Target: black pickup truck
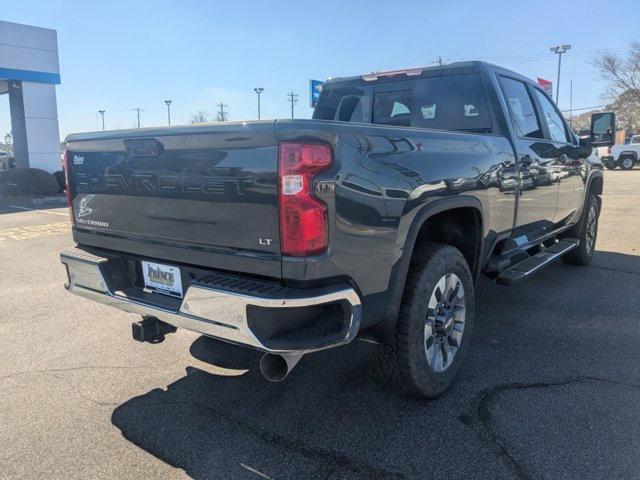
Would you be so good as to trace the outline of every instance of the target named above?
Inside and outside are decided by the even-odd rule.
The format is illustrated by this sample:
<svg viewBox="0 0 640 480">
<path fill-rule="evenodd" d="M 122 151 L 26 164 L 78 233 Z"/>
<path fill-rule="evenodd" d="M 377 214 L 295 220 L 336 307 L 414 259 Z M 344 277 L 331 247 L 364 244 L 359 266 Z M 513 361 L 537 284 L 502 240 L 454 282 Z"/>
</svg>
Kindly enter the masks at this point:
<svg viewBox="0 0 640 480">
<path fill-rule="evenodd" d="M 381 374 L 401 391 L 418 396 L 436 396 L 449 386 L 460 367 L 471 340 L 474 320 L 474 284 L 481 273 L 504 285 L 519 282 L 560 257 L 571 265 L 588 265 L 594 252 L 603 183 L 602 167 L 589 142 L 579 140 L 567 126 L 556 106 L 534 82 L 510 71 L 482 62 L 465 62 L 441 66 L 371 74 L 326 81 L 312 120 L 255 121 L 75 134 L 66 138 L 65 171 L 76 248 L 61 254 L 71 292 L 144 317 L 132 327 L 136 340 L 158 342 L 178 327 L 264 352 L 260 369 L 269 380 L 282 380 L 304 354 L 349 343 L 357 338 L 379 344 L 377 359 Z M 613 115 L 596 122 L 615 132 Z"/>
</svg>

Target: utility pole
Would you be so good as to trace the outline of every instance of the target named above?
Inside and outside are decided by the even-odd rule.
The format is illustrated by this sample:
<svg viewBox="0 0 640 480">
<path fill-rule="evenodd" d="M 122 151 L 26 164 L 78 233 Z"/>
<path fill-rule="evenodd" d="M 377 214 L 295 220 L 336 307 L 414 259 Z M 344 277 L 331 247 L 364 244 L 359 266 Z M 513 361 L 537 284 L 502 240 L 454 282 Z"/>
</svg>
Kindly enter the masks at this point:
<svg viewBox="0 0 640 480">
<path fill-rule="evenodd" d="M 261 118 L 261 109 L 260 96 L 261 94 L 264 90 L 265 89 L 261 87 L 258 87 L 254 88 L 254 90 L 257 95 L 258 118 L 259 121 Z"/>
<path fill-rule="evenodd" d="M 560 77 L 561 67 L 561 62 L 562 54 L 566 53 L 567 51 L 571 49 L 571 45 L 566 44 L 560 45 L 550 47 L 550 51 L 551 51 L 558 55 L 558 67 L 557 74 L 556 97 L 555 102 L 558 106 L 559 96 Z"/>
<path fill-rule="evenodd" d="M 217 106 L 219 107 L 218 117 L 218 121 L 223 122 L 227 120 L 227 114 L 224 110 L 224 108 L 228 106 L 221 101 Z"/>
<path fill-rule="evenodd" d="M 289 101 L 291 105 L 291 118 L 294 119 L 294 106 L 297 101 L 299 95 L 294 93 L 295 92 L 291 91 L 286 95 L 289 97 Z"/>
<path fill-rule="evenodd" d="M 170 108 L 172 101 L 173 100 L 165 100 L 164 103 L 165 103 L 167 107 L 168 123 L 169 127 L 171 124 L 171 117 Z"/>
<path fill-rule="evenodd" d="M 104 132 L 105 128 L 105 124 L 104 115 L 106 111 L 104 110 L 100 110 L 98 111 L 102 118 L 102 129 Z"/>
<path fill-rule="evenodd" d="M 141 125 L 140 122 L 140 112 L 144 111 L 145 110 L 140 107 L 136 107 L 136 108 L 132 109 L 137 112 L 137 126 L 139 129 Z"/>
</svg>

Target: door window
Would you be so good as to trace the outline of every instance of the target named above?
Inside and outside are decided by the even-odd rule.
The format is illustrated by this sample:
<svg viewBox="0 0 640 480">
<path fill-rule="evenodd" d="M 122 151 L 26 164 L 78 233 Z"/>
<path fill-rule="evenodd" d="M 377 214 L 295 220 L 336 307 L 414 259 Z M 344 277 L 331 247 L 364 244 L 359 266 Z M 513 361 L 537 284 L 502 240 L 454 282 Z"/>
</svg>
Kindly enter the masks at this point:
<svg viewBox="0 0 640 480">
<path fill-rule="evenodd" d="M 531 98 L 523 82 L 506 77 L 500 77 L 500 82 L 502 90 L 508 106 L 510 116 L 513 124 L 517 131 L 519 136 L 535 138 L 543 138 L 543 133 Z"/>
<path fill-rule="evenodd" d="M 534 89 L 542 110 L 542 115 L 547 124 L 551 138 L 553 141 L 565 143 L 568 141 L 566 131 L 563 120 L 557 110 L 547 96 L 543 92 L 536 88 Z"/>
</svg>

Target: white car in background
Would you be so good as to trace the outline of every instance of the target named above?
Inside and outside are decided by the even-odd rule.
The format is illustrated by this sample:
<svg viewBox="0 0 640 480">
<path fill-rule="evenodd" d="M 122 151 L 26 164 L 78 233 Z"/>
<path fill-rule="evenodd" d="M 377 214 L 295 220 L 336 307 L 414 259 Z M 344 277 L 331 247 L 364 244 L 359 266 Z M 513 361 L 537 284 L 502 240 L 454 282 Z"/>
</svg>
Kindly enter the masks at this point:
<svg viewBox="0 0 640 480">
<path fill-rule="evenodd" d="M 4 170 L 8 170 L 13 167 L 13 155 L 8 152 L 4 150 L 0 150 L 0 171 Z"/>
<path fill-rule="evenodd" d="M 603 162 L 608 169 L 612 169 L 619 167 L 624 170 L 631 170 L 636 164 L 640 162 L 640 135 L 635 135 L 631 137 L 629 144 L 621 144 L 612 146 L 610 154 L 607 158 L 603 158 Z"/>
</svg>

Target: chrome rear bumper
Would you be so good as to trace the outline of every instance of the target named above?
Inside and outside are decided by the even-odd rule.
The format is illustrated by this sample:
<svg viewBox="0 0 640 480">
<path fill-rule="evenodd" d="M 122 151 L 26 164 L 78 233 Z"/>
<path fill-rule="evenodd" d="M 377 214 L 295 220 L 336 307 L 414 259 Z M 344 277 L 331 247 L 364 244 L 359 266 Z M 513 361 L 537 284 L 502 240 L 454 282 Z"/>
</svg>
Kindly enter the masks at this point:
<svg viewBox="0 0 640 480">
<path fill-rule="evenodd" d="M 176 309 L 144 301 L 112 287 L 105 269 L 109 259 L 93 255 L 78 249 L 61 252 L 61 261 L 67 267 L 68 282 L 65 286 L 71 293 L 135 314 L 155 317 L 162 321 L 179 328 L 184 328 L 208 336 L 273 353 L 304 353 L 333 347 L 350 342 L 357 336 L 361 317 L 361 305 L 359 297 L 353 288 L 346 286 L 313 290 L 299 290 L 283 289 L 283 295 L 263 295 L 256 293 L 249 294 L 197 283 L 188 286 L 184 298 Z M 343 324 L 339 332 L 329 338 L 319 338 L 315 343 L 311 337 L 297 346 L 278 348 L 267 345 L 251 327 L 248 318 L 248 308 L 267 309 L 276 314 L 287 309 L 320 306 L 337 303 L 343 305 L 346 310 Z"/>
</svg>

